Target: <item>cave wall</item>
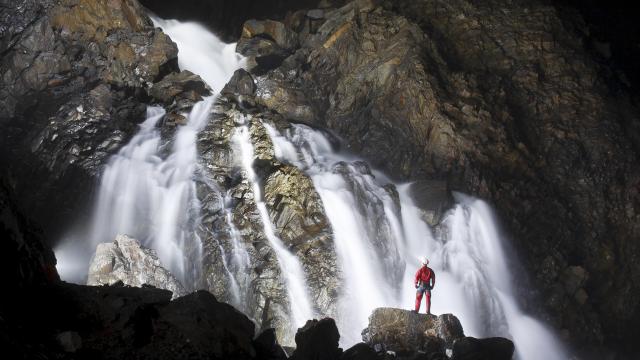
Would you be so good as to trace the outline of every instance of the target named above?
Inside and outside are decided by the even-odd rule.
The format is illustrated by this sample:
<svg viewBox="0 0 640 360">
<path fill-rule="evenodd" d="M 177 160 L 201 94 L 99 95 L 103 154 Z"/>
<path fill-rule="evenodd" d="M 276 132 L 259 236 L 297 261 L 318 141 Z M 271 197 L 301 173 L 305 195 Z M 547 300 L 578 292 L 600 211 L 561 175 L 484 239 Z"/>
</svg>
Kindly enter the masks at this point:
<svg viewBox="0 0 640 360">
<path fill-rule="evenodd" d="M 356 1 L 356 5 L 337 10 L 330 7 L 312 28 L 301 25 L 306 13 L 292 11 L 284 22 L 296 32 L 300 44 L 256 75 L 260 89 L 279 89 L 280 98 L 257 96 L 256 102 L 291 121 L 327 127 L 346 139 L 352 150 L 369 158 L 373 164 L 400 179 L 445 179 L 452 187 L 487 199 L 497 208 L 532 279 L 533 286 L 523 289 L 523 303 L 532 311 L 551 320 L 569 338 L 577 342 L 633 347 L 639 332 L 634 325 L 640 319 L 639 220 L 638 109 L 607 63 L 595 59 L 579 27 L 580 19 L 572 21 L 554 7 L 540 2 L 495 0 L 485 2 L 424 0 L 420 1 Z M 2 28 L 2 81 L 0 87 L 2 141 L 2 173 L 6 187 L 46 231 L 67 225 L 78 211 L 67 211 L 90 193 L 103 162 L 127 140 L 144 114 L 141 103 L 149 100 L 148 85 L 175 69 L 175 46 L 152 26 L 135 1 L 101 2 L 86 0 L 42 1 L 23 0 L 2 9 L 1 17 L 10 25 Z M 307 2 L 237 2 L 180 3 L 141 1 L 161 16 L 170 15 L 203 21 L 229 41 L 237 40 L 246 17 L 284 18 L 288 10 L 307 6 Z M 117 44 L 129 43 L 148 48 L 156 55 L 148 63 Z M 124 19 L 111 5 L 120 3 L 136 16 Z M 149 70 L 141 82 L 133 75 L 139 67 Z M 57 18 L 51 15 L 78 10 L 77 16 Z M 93 26 L 85 27 L 83 20 L 94 19 Z"/>
<path fill-rule="evenodd" d="M 104 163 L 128 140 L 145 116 L 146 102 L 150 102 L 149 88 L 166 74 L 177 70 L 177 46 L 161 31 L 153 28 L 151 21 L 137 1 L 127 0 L 109 2 L 86 0 L 20 0 L 2 6 L 0 16 L 5 21 L 0 29 L 2 57 L 0 61 L 0 126 L 3 138 L 0 144 L 0 175 L 16 195 L 15 199 L 29 216 L 43 228 L 52 245 L 76 222 L 88 222 L 91 199 Z"/>
<path fill-rule="evenodd" d="M 217 35 L 226 42 L 234 42 L 239 39 L 243 23 L 250 19 L 282 19 L 289 13 L 301 9 L 315 8 L 318 4 L 319 0 L 263 0 L 259 1 L 249 0 L 185 0 L 178 3 L 170 0 L 140 0 L 140 3 L 161 17 L 167 19 L 188 20 L 200 22 L 211 29 Z M 344 0 L 324 1 L 325 4 L 344 3 Z"/>
<path fill-rule="evenodd" d="M 327 11 L 317 25 L 301 26 L 305 13 L 293 13 L 284 22 L 298 33 L 299 48 L 279 56 L 280 60 L 262 66 L 259 58 L 269 56 L 269 45 L 261 45 L 266 53 L 247 50 L 257 82 L 256 101 L 290 120 L 328 128 L 343 138 L 349 149 L 367 158 L 374 165 L 401 180 L 447 179 L 451 188 L 485 198 L 496 208 L 532 281 L 520 281 L 524 308 L 551 322 L 572 343 L 632 347 L 637 332 L 634 325 L 639 313 L 638 258 L 639 215 L 637 134 L 627 125 L 638 123 L 638 107 L 608 66 L 594 58 L 579 27 L 580 19 L 570 22 L 553 6 L 534 1 L 360 1 Z M 252 24 L 247 24 L 238 48 L 242 51 L 251 43 Z"/>
</svg>

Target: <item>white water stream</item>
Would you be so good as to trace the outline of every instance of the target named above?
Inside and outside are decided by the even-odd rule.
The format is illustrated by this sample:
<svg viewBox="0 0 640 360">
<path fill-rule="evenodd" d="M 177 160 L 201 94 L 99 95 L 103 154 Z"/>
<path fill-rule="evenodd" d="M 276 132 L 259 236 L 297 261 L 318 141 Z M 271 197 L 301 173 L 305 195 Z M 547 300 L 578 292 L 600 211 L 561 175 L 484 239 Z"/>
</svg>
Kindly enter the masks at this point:
<svg viewBox="0 0 640 360">
<path fill-rule="evenodd" d="M 413 276 L 420 265 L 418 259 L 420 255 L 427 255 L 438 279 L 432 297 L 432 312 L 436 314 L 452 313 L 458 316 L 467 336 L 483 337 L 500 336 L 514 339 L 518 358 L 526 360 L 543 359 L 565 359 L 566 355 L 551 331 L 540 322 L 522 313 L 518 306 L 512 284 L 511 272 L 505 260 L 506 256 L 501 244 L 502 238 L 491 210 L 483 201 L 455 193 L 456 206 L 444 218 L 445 234 L 439 238 L 434 237 L 430 228 L 421 218 L 421 211 L 412 202 L 410 184 L 398 185 L 399 210 L 384 186 L 390 182 L 381 174 L 372 175 L 365 166 L 353 156 L 337 153 L 323 134 L 304 125 L 295 125 L 283 136 L 272 127 L 265 124 L 274 144 L 277 158 L 303 169 L 311 178 L 322 200 L 334 233 L 335 248 L 345 275 L 346 291 L 340 295 L 340 311 L 338 319 L 342 346 L 350 346 L 359 341 L 361 330 L 367 326 L 369 316 L 375 307 L 388 306 L 412 309 L 415 299 Z"/>
<path fill-rule="evenodd" d="M 144 246 L 154 248 L 163 264 L 188 288 L 194 288 L 200 278 L 202 247 L 196 231 L 199 224 L 200 214 L 200 203 L 196 195 L 195 175 L 198 168 L 198 157 L 196 145 L 197 134 L 207 123 L 215 96 L 210 96 L 195 105 L 187 116 L 187 123 L 177 129 L 172 142 L 165 144 L 156 125 L 166 112 L 160 107 L 148 107 L 147 118 L 141 125 L 138 133 L 115 155 L 111 158 L 102 176 L 89 241 L 85 241 L 80 251 L 65 243 L 55 251 L 60 264 L 59 270 L 63 278 L 77 281 L 85 275 L 89 260 L 98 243 L 112 241 L 117 234 L 127 234 L 139 240 Z M 177 43 L 180 68 L 200 75 L 217 94 L 231 77 L 234 71 L 242 66 L 244 59 L 235 53 L 235 44 L 225 44 L 199 24 L 153 18 L 155 25 L 160 27 Z M 64 264 L 74 264 L 78 262 L 82 265 L 70 266 Z"/>
<path fill-rule="evenodd" d="M 519 359 L 565 359 L 562 348 L 551 331 L 538 321 L 521 312 L 512 285 L 512 278 L 495 219 L 486 203 L 460 194 L 456 195 L 457 204 L 444 221 L 446 235 L 436 238 L 411 199 L 411 186 L 407 184 L 397 186 L 397 199 L 386 185 L 391 183 L 381 174 L 373 175 L 364 162 L 352 156 L 336 152 L 322 132 L 297 124 L 284 135 L 264 123 L 273 141 L 277 157 L 300 168 L 310 176 L 322 200 L 333 230 L 335 246 L 345 283 L 338 300 L 338 320 L 342 345 L 346 347 L 360 341 L 360 335 L 374 307 L 391 306 L 412 309 L 414 301 L 413 275 L 419 266 L 418 256 L 427 255 L 438 277 L 432 299 L 432 313 L 454 313 L 461 321 L 467 335 L 480 337 L 502 336 L 514 339 Z M 179 127 L 172 142 L 165 144 L 156 126 L 165 113 L 160 107 L 150 107 L 138 133 L 111 159 L 102 176 L 89 246 L 81 251 L 68 246 L 56 249 L 61 276 L 66 279 L 76 279 L 79 272 L 85 271 L 96 243 L 112 241 L 119 232 L 129 234 L 156 250 L 162 262 L 188 287 L 193 288 L 200 275 L 201 244 L 196 231 L 200 218 L 200 203 L 196 195 L 195 177 L 198 171 L 197 134 L 208 121 L 214 96 L 197 104 L 189 115 L 187 124 Z M 234 44 L 224 44 L 200 25 L 153 19 L 179 46 L 179 66 L 200 75 L 217 94 L 236 69 L 242 66 L 242 59 L 234 53 Z M 305 274 L 298 258 L 287 250 L 276 235 L 261 193 L 259 181 L 253 169 L 254 150 L 246 123 L 237 128 L 234 141 L 237 145 L 245 178 L 251 185 L 266 237 L 276 256 L 286 285 L 293 326 L 300 326 L 315 315 L 306 287 Z M 241 306 L 249 288 L 248 278 L 237 275 L 250 268 L 250 260 L 228 209 L 225 213 L 231 236 L 233 255 L 222 260 L 231 280 L 230 290 L 234 305 Z M 73 267 L 74 257 L 81 257 L 83 265 Z"/>
<path fill-rule="evenodd" d="M 269 216 L 268 211 L 262 197 L 259 181 L 253 169 L 254 155 L 254 150 L 250 139 L 248 126 L 244 125 L 237 129 L 234 139 L 240 150 L 241 154 L 242 165 L 245 172 L 245 176 L 251 184 L 255 202 L 263 225 L 264 233 L 275 253 L 279 264 L 282 275 L 285 279 L 288 297 L 291 313 L 291 319 L 295 328 L 303 326 L 307 320 L 314 318 L 314 315 L 305 284 L 306 283 L 304 272 L 300 263 L 296 256 L 289 252 L 281 241 L 274 232 L 273 225 Z"/>
</svg>

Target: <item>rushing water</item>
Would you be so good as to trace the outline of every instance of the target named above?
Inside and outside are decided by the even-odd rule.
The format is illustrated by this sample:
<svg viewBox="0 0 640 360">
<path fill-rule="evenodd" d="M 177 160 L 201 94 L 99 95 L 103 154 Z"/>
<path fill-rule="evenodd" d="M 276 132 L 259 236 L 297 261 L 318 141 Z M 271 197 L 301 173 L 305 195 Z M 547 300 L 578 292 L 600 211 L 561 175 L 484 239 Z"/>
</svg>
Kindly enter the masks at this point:
<svg viewBox="0 0 640 360">
<path fill-rule="evenodd" d="M 432 299 L 432 313 L 454 313 L 459 317 L 467 335 L 479 337 L 500 336 L 514 339 L 519 359 L 565 359 L 561 344 L 555 340 L 553 333 L 538 321 L 524 314 L 518 307 L 498 227 L 491 210 L 485 202 L 460 194 L 455 194 L 456 206 L 444 217 L 442 235 L 435 237 L 430 228 L 421 218 L 421 211 L 412 201 L 410 184 L 397 185 L 399 207 L 395 205 L 387 185 L 389 181 L 381 174 L 373 175 L 365 164 L 352 156 L 336 152 L 323 134 L 304 125 L 295 125 L 283 135 L 265 123 L 274 144 L 276 156 L 282 161 L 290 163 L 304 170 L 311 178 L 322 200 L 334 234 L 335 248 L 345 276 L 346 290 L 341 294 L 338 321 L 344 347 L 360 341 L 360 332 L 366 325 L 373 309 L 380 306 L 392 306 L 412 309 L 415 297 L 412 278 L 419 267 L 418 255 L 427 255 L 437 276 L 437 280 Z"/>
<path fill-rule="evenodd" d="M 90 256 L 98 243 L 112 241 L 117 234 L 128 234 L 141 241 L 144 245 L 155 249 L 162 263 L 188 288 L 195 288 L 200 277 L 202 248 L 197 232 L 200 215 L 200 203 L 196 195 L 195 177 L 198 166 L 196 135 L 207 123 L 215 96 L 211 96 L 196 104 L 187 116 L 187 123 L 178 128 L 172 141 L 164 142 L 156 125 L 166 112 L 160 107 L 148 107 L 147 118 L 127 145 L 111 158 L 102 175 L 91 233 L 88 241 L 79 246 L 82 250 L 72 249 L 64 244 L 56 253 L 61 264 L 59 269 L 64 279 L 79 280 L 78 272 L 86 272 Z M 235 44 L 225 44 L 200 25 L 154 18 L 154 23 L 168 33 L 178 46 L 179 67 L 188 70 L 200 75 L 216 94 L 231 77 L 234 71 L 243 65 L 243 59 L 234 52 Z M 80 264 L 73 267 L 65 267 L 65 263 Z"/>
<path fill-rule="evenodd" d="M 412 202 L 412 184 L 394 184 L 356 157 L 336 151 L 323 133 L 303 125 L 294 125 L 283 134 L 268 124 L 263 124 L 272 140 L 276 157 L 301 169 L 311 177 L 332 227 L 335 249 L 344 284 L 337 300 L 338 318 L 342 345 L 346 347 L 360 341 L 360 333 L 373 309 L 382 306 L 412 308 L 414 301 L 413 275 L 419 266 L 418 256 L 427 255 L 437 276 L 432 302 L 432 313 L 456 313 L 468 335 L 477 337 L 500 336 L 513 338 L 520 359 L 561 359 L 565 357 L 561 346 L 544 324 L 523 313 L 519 307 L 512 284 L 511 270 L 507 263 L 496 221 L 489 206 L 482 201 L 460 194 L 455 195 L 456 205 L 445 217 L 437 237 L 422 218 L 422 211 Z M 196 135 L 207 123 L 215 97 L 211 96 L 196 105 L 188 116 L 187 124 L 178 128 L 172 141 L 163 141 L 157 125 L 165 113 L 164 109 L 150 106 L 147 110 L 147 118 L 131 141 L 111 158 L 103 173 L 89 242 L 57 249 L 60 274 L 67 279 L 73 279 L 73 275 L 86 270 L 90 256 L 98 242 L 112 241 L 119 232 L 129 234 L 156 250 L 162 262 L 189 288 L 194 288 L 200 276 L 202 250 L 197 230 L 200 219 L 200 203 L 197 196 L 195 179 L 199 175 Z M 306 287 L 305 274 L 298 258 L 287 250 L 276 234 L 261 193 L 260 181 L 253 169 L 254 151 L 246 121 L 239 124 L 233 137 L 245 180 L 250 183 L 265 236 L 276 256 L 287 290 L 292 326 L 299 326 L 316 315 Z M 217 94 L 243 60 L 234 53 L 234 44 L 224 44 L 200 25 L 153 18 L 154 23 L 164 29 L 179 46 L 179 66 L 200 75 Z M 210 191 L 219 192 L 231 243 L 231 254 L 226 254 L 222 245 L 218 244 L 229 280 L 232 304 L 244 310 L 249 289 L 250 256 L 243 246 L 241 234 L 234 225 L 229 196 L 204 179 Z"/>
<path fill-rule="evenodd" d="M 245 176 L 251 184 L 255 202 L 263 225 L 264 233 L 275 253 L 280 267 L 281 272 L 285 280 L 287 293 L 291 312 L 291 317 L 294 327 L 302 327 L 306 321 L 313 318 L 314 315 L 305 284 L 306 283 L 303 269 L 297 257 L 288 251 L 280 239 L 276 236 L 265 204 L 262 197 L 260 186 L 258 179 L 253 169 L 254 155 L 254 150 L 249 135 L 249 127 L 245 125 L 237 129 L 234 139 L 238 146 L 241 153 L 242 165 L 245 171 Z"/>
</svg>

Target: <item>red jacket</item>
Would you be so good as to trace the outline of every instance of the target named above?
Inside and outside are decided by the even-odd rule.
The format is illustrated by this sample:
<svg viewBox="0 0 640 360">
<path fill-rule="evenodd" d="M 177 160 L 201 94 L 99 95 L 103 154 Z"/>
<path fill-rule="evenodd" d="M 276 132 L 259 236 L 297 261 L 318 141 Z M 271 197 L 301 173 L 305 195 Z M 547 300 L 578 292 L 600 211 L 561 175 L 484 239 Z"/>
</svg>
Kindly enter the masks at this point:
<svg viewBox="0 0 640 360">
<path fill-rule="evenodd" d="M 419 281 L 426 284 L 430 285 L 432 288 L 435 284 L 435 274 L 432 269 L 427 266 L 423 266 L 415 273 L 414 285 L 417 285 Z"/>
</svg>

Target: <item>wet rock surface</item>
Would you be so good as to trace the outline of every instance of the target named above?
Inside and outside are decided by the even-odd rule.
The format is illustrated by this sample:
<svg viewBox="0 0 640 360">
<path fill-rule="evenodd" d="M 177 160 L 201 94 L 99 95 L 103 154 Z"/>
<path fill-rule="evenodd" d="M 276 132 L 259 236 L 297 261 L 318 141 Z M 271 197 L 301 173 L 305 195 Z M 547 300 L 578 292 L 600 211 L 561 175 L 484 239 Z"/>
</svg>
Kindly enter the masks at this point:
<svg viewBox="0 0 640 360">
<path fill-rule="evenodd" d="M 276 236 L 281 240 L 287 249 L 296 255 L 305 271 L 306 283 L 314 310 L 321 314 L 335 315 L 335 297 L 339 290 L 339 275 L 331 230 L 320 199 L 308 177 L 296 168 L 279 162 L 275 156 L 274 149 L 264 124 L 276 127 L 290 126 L 280 116 L 254 104 L 252 90 L 255 86 L 250 75 L 239 70 L 222 93 L 212 114 L 212 119 L 198 136 L 198 146 L 207 177 L 214 182 L 199 184 L 204 214 L 202 239 L 204 247 L 205 280 L 208 289 L 218 297 L 233 304 L 246 313 L 263 328 L 274 327 L 281 344 L 294 344 L 294 329 L 291 325 L 289 302 L 284 278 L 276 254 L 265 235 L 264 224 L 257 208 L 256 195 L 239 158 L 241 153 L 237 139 L 240 125 L 247 126 L 254 151 L 253 166 L 262 193 L 259 201 L 264 201 Z M 239 294 L 234 293 L 234 287 L 244 290 Z M 231 92 L 231 88 L 241 90 L 240 94 Z"/>
<path fill-rule="evenodd" d="M 340 284 L 330 228 L 308 177 L 276 159 L 263 123 L 285 130 L 291 121 L 332 129 L 352 150 L 368 159 L 375 167 L 403 180 L 440 180 L 449 189 L 460 190 L 488 199 L 498 210 L 532 279 L 521 282 L 523 299 L 542 299 L 521 304 L 528 310 L 549 319 L 570 340 L 584 344 L 634 347 L 639 313 L 638 222 L 638 110 L 625 93 L 611 84 L 609 69 L 594 61 L 582 46 L 583 38 L 573 23 L 560 18 L 553 7 L 534 1 L 356 1 L 339 7 L 328 1 L 269 21 L 248 21 L 232 15 L 224 22 L 237 24 L 240 51 L 251 56 L 249 72 L 239 71 L 223 93 L 198 141 L 203 177 L 199 180 L 206 287 L 220 299 L 232 303 L 264 328 L 274 327 L 280 338 L 292 343 L 294 330 L 289 324 L 287 294 L 274 252 L 267 243 L 252 187 L 234 154 L 233 136 L 239 124 L 248 124 L 255 152 L 254 166 L 276 234 L 300 258 L 307 273 L 314 304 L 319 313 L 331 315 Z M 2 7 L 0 82 L 1 175 L 14 200 L 53 239 L 77 216 L 106 160 L 125 143 L 143 119 L 146 102 L 161 103 L 170 109 L 162 125 L 167 135 L 186 120 L 182 114 L 209 91 L 192 73 L 178 72 L 175 43 L 152 25 L 137 1 L 54 0 L 20 0 Z M 437 223 L 445 198 L 420 204 L 428 221 Z M 28 268 L 53 262 L 36 251 Z M 246 284 L 247 294 L 233 294 L 233 282 Z M 246 261 L 234 266 L 233 257 L 246 255 Z M 341 163 L 335 170 L 344 173 L 349 166 Z"/>
<path fill-rule="evenodd" d="M 638 211 L 637 130 L 638 108 L 627 95 L 611 84 L 610 70 L 593 59 L 583 46 L 583 37 L 574 24 L 559 16 L 554 7 L 536 2 L 492 1 L 488 3 L 428 1 L 354 1 L 340 8 L 325 8 L 314 26 L 293 19 L 308 19 L 305 11 L 284 22 L 298 33 L 299 45 L 273 69 L 251 68 L 256 84 L 256 103 L 279 113 L 283 118 L 333 130 L 357 153 L 398 179 L 446 181 L 448 189 L 461 191 L 488 199 L 497 209 L 531 278 L 520 282 L 525 299 L 539 299 L 521 304 L 528 310 L 550 320 L 570 340 L 581 344 L 628 343 L 635 333 L 632 324 L 638 315 L 638 281 L 637 257 Z M 588 280 L 567 287 L 566 268 L 581 266 L 589 275 Z M 427 202 L 424 216 L 437 224 L 437 212 Z"/>
<path fill-rule="evenodd" d="M 98 244 L 96 251 L 90 262 L 87 285 L 110 285 L 120 282 L 129 286 L 139 287 L 147 285 L 171 291 L 173 299 L 188 294 L 181 283 L 166 269 L 161 265 L 155 250 L 142 247 L 138 241 L 125 235 L 118 235 L 112 243 L 104 243 Z"/>
<path fill-rule="evenodd" d="M 391 351 L 403 356 L 407 356 L 418 351 L 426 353 L 444 353 L 445 349 L 451 349 L 456 341 L 464 337 L 464 333 L 459 321 L 455 316 L 448 314 L 438 316 L 423 314 L 418 314 L 412 311 L 392 308 L 378 308 L 370 315 L 368 327 L 362 331 L 363 341 L 377 351 Z"/>
<path fill-rule="evenodd" d="M 81 211 L 87 204 L 87 199 L 105 160 L 125 143 L 136 129 L 136 124 L 144 120 L 145 103 L 149 101 L 148 91 L 153 83 L 177 68 L 177 47 L 167 36 L 154 27 L 136 0 L 108 1 L 85 0 L 39 1 L 23 0 L 2 8 L 2 17 L 11 20 L 2 26 L 4 46 L 0 67 L 0 125 L 3 134 L 2 149 L 2 176 L 8 179 L 22 206 L 56 240 L 70 223 L 64 219 L 74 218 L 81 222 L 86 219 Z"/>
</svg>

